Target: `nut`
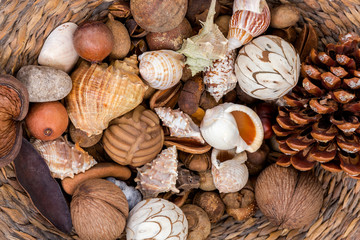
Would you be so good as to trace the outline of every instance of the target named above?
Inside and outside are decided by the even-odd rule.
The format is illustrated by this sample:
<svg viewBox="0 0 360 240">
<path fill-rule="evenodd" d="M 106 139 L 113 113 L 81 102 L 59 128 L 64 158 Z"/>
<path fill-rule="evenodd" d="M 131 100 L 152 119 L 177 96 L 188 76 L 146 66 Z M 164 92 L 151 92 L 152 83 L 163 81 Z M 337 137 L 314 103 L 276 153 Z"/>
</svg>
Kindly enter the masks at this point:
<svg viewBox="0 0 360 240">
<path fill-rule="evenodd" d="M 218 193 L 214 192 L 198 192 L 195 196 L 192 203 L 202 208 L 207 214 L 209 218 L 211 223 L 215 223 L 224 215 L 225 207 L 225 206 L 220 197 Z"/>
</svg>

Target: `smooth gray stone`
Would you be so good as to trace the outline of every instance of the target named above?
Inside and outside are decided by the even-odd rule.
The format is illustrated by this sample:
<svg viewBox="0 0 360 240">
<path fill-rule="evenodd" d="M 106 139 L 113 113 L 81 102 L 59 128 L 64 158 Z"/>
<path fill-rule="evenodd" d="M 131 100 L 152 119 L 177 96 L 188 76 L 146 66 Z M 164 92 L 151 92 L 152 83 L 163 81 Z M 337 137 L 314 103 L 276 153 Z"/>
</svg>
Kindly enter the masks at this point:
<svg viewBox="0 0 360 240">
<path fill-rule="evenodd" d="M 51 67 L 45 66 L 28 65 L 21 68 L 18 72 L 16 78 L 23 83 L 26 87 L 29 93 L 29 102 L 43 102 L 56 101 L 62 99 L 67 96 L 70 92 L 72 88 L 72 81 L 69 75 L 65 72 L 61 70 L 55 69 Z"/>
</svg>

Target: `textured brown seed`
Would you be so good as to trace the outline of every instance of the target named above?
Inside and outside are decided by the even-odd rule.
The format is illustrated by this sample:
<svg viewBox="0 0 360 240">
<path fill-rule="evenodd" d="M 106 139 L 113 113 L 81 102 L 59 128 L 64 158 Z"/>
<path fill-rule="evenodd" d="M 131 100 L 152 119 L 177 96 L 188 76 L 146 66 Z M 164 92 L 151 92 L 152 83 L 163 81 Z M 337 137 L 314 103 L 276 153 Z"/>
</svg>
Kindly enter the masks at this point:
<svg viewBox="0 0 360 240">
<path fill-rule="evenodd" d="M 178 102 L 180 109 L 184 112 L 190 115 L 195 113 L 198 109 L 201 96 L 205 88 L 202 77 L 198 75 L 196 75 L 196 76 L 192 78 L 185 82 L 184 87 L 183 87 L 179 97 Z"/>
<path fill-rule="evenodd" d="M 193 200 L 193 204 L 194 204 L 200 207 L 206 212 L 209 217 L 211 223 L 215 223 L 220 220 L 220 219 L 223 215 L 225 210 L 225 206 L 220 197 L 218 193 L 214 192 L 197 192 Z"/>
</svg>

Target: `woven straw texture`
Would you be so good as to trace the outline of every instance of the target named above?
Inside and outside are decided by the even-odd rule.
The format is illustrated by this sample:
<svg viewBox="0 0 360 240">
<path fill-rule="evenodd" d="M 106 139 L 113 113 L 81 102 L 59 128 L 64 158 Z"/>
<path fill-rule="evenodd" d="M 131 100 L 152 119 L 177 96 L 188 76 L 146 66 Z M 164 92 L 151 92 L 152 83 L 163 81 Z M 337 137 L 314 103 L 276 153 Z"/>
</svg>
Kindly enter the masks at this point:
<svg viewBox="0 0 360 240">
<path fill-rule="evenodd" d="M 47 1 L 39 0 L 0 0 L 0 73 L 14 74 L 22 65 L 34 64 L 45 39 L 54 28 L 62 23 L 69 21 L 79 23 L 88 19 L 104 19 L 107 14 L 107 7 L 113 2 L 108 0 L 51 0 Z M 225 216 L 214 226 L 208 239 L 218 240 L 223 239 L 351 239 L 360 239 L 360 182 L 347 177 L 343 173 L 333 174 L 316 167 L 314 171 L 321 182 L 325 193 L 323 206 L 318 217 L 311 225 L 304 229 L 294 230 L 279 229 L 271 225 L 259 210 L 255 215 L 246 221 L 236 222 L 232 217 Z M 26 194 L 16 181 L 13 165 L 9 165 L 1 170 L 0 177 L 0 239 L 77 239 L 77 237 L 64 235 L 55 229 L 35 210 Z M 339 34 L 346 33 L 352 31 L 359 33 L 357 26 L 360 26 L 360 0 L 301 0 L 283 1 L 267 0 L 269 4 L 292 3 L 300 10 L 302 16 L 300 26 L 305 22 L 311 23 L 319 35 L 319 48 L 330 42 L 336 42 Z"/>
</svg>

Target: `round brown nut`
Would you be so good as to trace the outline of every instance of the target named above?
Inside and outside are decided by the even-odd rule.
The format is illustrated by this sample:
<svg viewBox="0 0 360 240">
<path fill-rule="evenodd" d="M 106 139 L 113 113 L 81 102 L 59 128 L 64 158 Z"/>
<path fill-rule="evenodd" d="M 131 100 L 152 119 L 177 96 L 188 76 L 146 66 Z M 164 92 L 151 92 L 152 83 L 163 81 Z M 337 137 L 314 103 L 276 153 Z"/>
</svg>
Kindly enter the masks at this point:
<svg viewBox="0 0 360 240">
<path fill-rule="evenodd" d="M 292 26 L 293 26 L 299 21 L 300 15 L 299 10 L 295 7 L 291 5 L 287 4 L 283 5 L 281 5 L 271 10 L 271 27 L 280 29 L 285 28 Z"/>
</svg>

